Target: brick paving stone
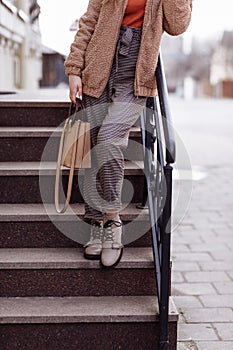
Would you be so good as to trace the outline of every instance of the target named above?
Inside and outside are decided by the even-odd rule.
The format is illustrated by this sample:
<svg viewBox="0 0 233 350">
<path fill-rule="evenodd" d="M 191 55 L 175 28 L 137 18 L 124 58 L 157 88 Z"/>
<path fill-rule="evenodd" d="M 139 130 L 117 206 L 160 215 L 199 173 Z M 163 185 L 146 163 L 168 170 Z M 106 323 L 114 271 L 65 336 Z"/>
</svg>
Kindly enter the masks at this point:
<svg viewBox="0 0 233 350">
<path fill-rule="evenodd" d="M 223 244 L 222 243 L 228 247 L 228 249 L 232 250 L 233 238 L 232 233 L 231 235 L 227 234 L 215 234 L 213 233 L 212 235 L 202 236 L 202 239 L 204 243 L 210 244 L 210 246 L 214 244 L 214 245 L 221 244 Z"/>
<path fill-rule="evenodd" d="M 222 220 L 222 216 L 221 213 L 217 210 L 207 210 L 205 211 L 195 211 L 197 212 L 192 211 L 188 214 L 188 218 L 190 218 L 195 221 L 198 220 L 206 219 L 210 220 L 211 218 L 216 219 Z"/>
<path fill-rule="evenodd" d="M 189 217 L 186 215 L 183 219 L 181 223 L 180 228 L 184 229 L 182 230 L 186 229 L 188 230 L 193 229 L 195 228 L 195 224 L 193 223 L 193 219 L 190 217 Z"/>
<path fill-rule="evenodd" d="M 195 225 L 190 226 L 192 227 L 182 226 L 182 222 L 181 225 L 178 226 L 174 231 L 175 234 L 176 232 L 180 234 L 185 232 L 188 236 L 189 234 L 194 235 L 198 234 L 202 235 L 202 234 L 207 232 L 211 233 L 215 233 L 216 232 L 212 229 L 208 230 L 204 229 L 201 229 L 197 231 L 195 227 L 193 226 Z"/>
<path fill-rule="evenodd" d="M 201 237 L 211 235 L 213 235 L 217 237 L 217 234 L 214 229 L 210 228 L 211 229 L 201 228 L 199 230 L 193 229 L 189 231 L 186 230 L 185 232 L 188 236 L 189 234 L 194 235 L 200 235 Z M 183 231 L 179 232 L 182 233 L 183 233 Z"/>
<path fill-rule="evenodd" d="M 233 322 L 233 312 L 231 308 L 196 308 L 188 309 L 190 308 L 185 308 L 184 312 L 184 316 L 187 322 L 190 323 L 203 323 L 222 322 Z"/>
<path fill-rule="evenodd" d="M 175 295 L 209 295 L 213 296 L 217 294 L 216 291 L 213 286 L 209 283 L 173 283 L 172 288 L 172 294 Z"/>
<path fill-rule="evenodd" d="M 192 341 L 201 340 L 210 340 L 208 341 L 214 340 L 218 340 L 218 337 L 210 323 L 209 325 L 208 323 L 205 324 L 180 324 L 179 326 L 178 339 L 179 341 L 186 340 L 194 340 Z"/>
<path fill-rule="evenodd" d="M 199 209 L 204 212 L 215 211 L 220 211 L 221 214 L 222 210 L 228 210 L 228 205 L 224 204 L 226 203 L 221 203 L 221 207 L 219 204 L 211 203 L 209 201 L 208 206 L 207 208 L 206 204 L 206 201 L 204 202 L 203 203 L 198 205 Z M 204 185 L 205 187 L 205 184 Z"/>
<path fill-rule="evenodd" d="M 229 219 L 230 218 L 225 217 L 227 216 L 219 217 L 215 217 L 211 215 L 211 217 L 207 219 L 212 223 L 218 223 L 218 224 L 220 223 L 227 224 Z"/>
<path fill-rule="evenodd" d="M 197 345 L 198 350 L 232 350 L 233 348 L 233 342 L 227 341 L 208 341 L 210 342 L 204 341 L 199 341 L 198 340 Z"/>
<path fill-rule="evenodd" d="M 199 267 L 198 263 L 194 262 L 185 262 L 173 261 L 173 271 L 178 271 L 182 272 L 187 271 L 200 271 L 200 267 Z"/>
<path fill-rule="evenodd" d="M 193 296 L 173 296 L 174 301 L 177 308 L 182 310 L 188 308 L 200 308 L 202 305 L 198 298 L 199 297 Z"/>
<path fill-rule="evenodd" d="M 176 235 L 175 240 L 174 238 L 175 243 L 172 243 L 172 250 L 174 245 L 175 244 L 186 244 L 186 242 L 184 238 L 179 235 Z"/>
<path fill-rule="evenodd" d="M 230 239 L 232 240 L 228 240 L 227 239 L 226 244 L 231 251 L 233 251 L 233 238 Z"/>
<path fill-rule="evenodd" d="M 186 253 L 182 253 L 178 254 L 173 254 L 174 259 L 178 261 L 197 261 L 195 262 L 204 261 L 209 261 L 213 260 L 210 254 L 208 253 L 194 253 L 190 254 Z"/>
<path fill-rule="evenodd" d="M 229 281 L 231 282 L 214 282 L 213 284 L 219 293 L 220 294 L 233 294 L 233 281 Z"/>
<path fill-rule="evenodd" d="M 217 233 L 215 234 L 222 236 L 220 237 L 226 236 L 228 237 L 232 237 L 232 233 L 233 231 L 231 227 L 228 222 L 228 224 L 226 225 L 217 225 L 213 228 L 213 232 Z"/>
<path fill-rule="evenodd" d="M 188 244 L 179 244 L 177 243 L 173 245 L 171 251 L 175 253 L 178 252 L 190 252 L 190 248 L 186 245 Z"/>
<path fill-rule="evenodd" d="M 216 331 L 220 338 L 220 339 L 228 341 L 233 341 L 233 323 L 214 323 L 213 325 Z"/>
<path fill-rule="evenodd" d="M 210 228 L 213 224 L 214 222 L 214 225 L 216 221 L 211 221 L 207 214 L 202 213 L 199 217 L 191 215 L 189 219 L 190 221 L 189 220 L 190 224 L 192 221 L 195 228 L 198 226 L 203 225 L 203 227 L 208 227 L 210 224 Z M 225 224 L 225 221 L 224 222 Z"/>
<path fill-rule="evenodd" d="M 171 275 L 172 283 L 179 283 L 184 282 L 184 278 L 181 272 L 178 272 L 173 270 Z"/>
<path fill-rule="evenodd" d="M 222 217 L 226 219 L 228 224 L 232 219 L 232 211 L 228 209 L 227 211 L 226 209 L 222 211 L 221 212 Z"/>
<path fill-rule="evenodd" d="M 178 342 L 177 346 L 177 350 L 187 350 L 188 348 L 185 343 L 186 342 Z"/>
<path fill-rule="evenodd" d="M 216 234 L 216 238 L 215 238 L 217 241 L 221 239 L 223 240 L 221 241 L 225 243 L 225 244 L 231 241 L 232 242 L 233 235 L 232 237 L 233 231 L 231 233 L 230 230 L 221 228 L 215 229 L 216 233 L 214 234 Z"/>
<path fill-rule="evenodd" d="M 187 216 L 185 216 L 182 218 L 183 219 L 179 221 L 179 225 L 175 227 L 177 228 L 175 229 L 179 228 L 180 230 L 184 230 L 184 229 L 188 231 L 191 230 L 193 230 L 195 227 L 192 221 L 191 220 L 187 221 Z"/>
<path fill-rule="evenodd" d="M 198 349 L 195 343 L 193 342 L 178 342 L 177 346 L 177 350 L 198 350 Z"/>
<path fill-rule="evenodd" d="M 201 271 L 197 272 L 184 272 L 185 279 L 189 282 L 213 282 L 217 281 L 215 282 L 223 281 L 221 282 L 230 281 L 230 279 L 228 275 L 223 271 Z"/>
<path fill-rule="evenodd" d="M 213 293 L 208 294 L 210 295 L 200 295 L 200 299 L 204 306 L 207 307 L 233 307 L 233 295 L 213 295 Z"/>
<path fill-rule="evenodd" d="M 216 243 L 216 237 L 211 236 L 210 238 L 209 236 L 209 243 L 206 238 L 205 236 L 205 241 L 207 241 L 207 243 L 203 243 L 199 244 L 193 243 L 190 245 L 190 250 L 193 252 L 203 252 L 222 251 L 228 251 L 230 250 L 227 244 L 228 243 L 221 243 L 217 241 Z M 214 243 L 213 245 L 213 241 L 214 239 Z"/>
<path fill-rule="evenodd" d="M 179 324 L 185 324 L 186 322 L 185 318 L 182 312 L 182 310 L 180 310 L 179 317 Z"/>
<path fill-rule="evenodd" d="M 226 222 L 225 224 L 223 223 L 218 222 L 212 223 L 214 222 L 206 221 L 205 223 L 203 222 L 196 221 L 194 226 L 196 230 L 202 229 L 211 230 L 215 229 L 216 230 L 219 232 L 221 230 L 225 231 L 224 230 L 224 226 L 228 225 L 227 224 Z"/>
<path fill-rule="evenodd" d="M 233 263 L 233 255 L 231 251 L 212 251 L 211 253 L 211 257 L 212 256 L 214 260 L 227 261 L 232 261 Z"/>
<path fill-rule="evenodd" d="M 201 219 L 199 219 L 195 221 L 192 219 L 194 223 L 193 224 L 194 229 L 199 230 L 199 228 L 210 230 L 214 227 L 214 224 L 212 223 L 206 218 L 206 219 L 199 220 Z"/>
<path fill-rule="evenodd" d="M 221 208 L 221 215 L 229 220 L 227 221 L 228 225 L 229 227 L 232 220 L 232 215 L 233 203 L 232 199 L 233 201 L 233 196 L 232 196 L 229 202 L 230 203 L 227 203 L 225 208 Z M 233 187 L 233 184 L 232 185 Z"/>
<path fill-rule="evenodd" d="M 188 244 L 199 243 L 203 243 L 202 236 L 195 233 L 192 234 L 194 235 L 188 235 L 184 233 L 180 233 L 178 237 L 177 235 L 174 239 L 174 241 L 173 245 L 176 244 Z"/>
<path fill-rule="evenodd" d="M 212 262 L 199 262 L 199 265 L 202 270 L 207 271 L 229 271 L 228 274 L 229 275 L 233 278 L 233 271 L 230 271 L 233 269 L 232 264 L 232 262 L 228 261 L 214 261 Z M 232 277 L 231 275 L 232 273 Z"/>
</svg>

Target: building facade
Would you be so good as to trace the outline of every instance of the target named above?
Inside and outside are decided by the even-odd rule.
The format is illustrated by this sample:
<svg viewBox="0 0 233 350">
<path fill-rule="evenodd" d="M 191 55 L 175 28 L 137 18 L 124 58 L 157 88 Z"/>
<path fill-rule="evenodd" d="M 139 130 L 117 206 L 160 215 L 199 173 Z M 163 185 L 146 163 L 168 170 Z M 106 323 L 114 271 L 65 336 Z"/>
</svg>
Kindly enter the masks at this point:
<svg viewBox="0 0 233 350">
<path fill-rule="evenodd" d="M 38 89 L 42 71 L 42 51 L 41 38 L 38 19 L 40 11 L 40 8 L 36 0 L 1 0 L 0 3 L 0 91 L 13 91 L 17 89 Z"/>
<path fill-rule="evenodd" d="M 221 41 L 219 45 L 216 49 L 213 55 L 211 65 L 211 83 L 214 88 L 216 97 L 220 97 L 233 98 L 233 31 L 224 31 Z"/>
<path fill-rule="evenodd" d="M 64 60 L 65 62 L 65 56 L 58 52 L 50 48 L 43 46 L 42 53 L 42 78 L 40 82 L 40 87 L 42 88 L 53 87 L 51 88 L 62 87 L 68 87 L 68 78 L 65 73 Z"/>
</svg>

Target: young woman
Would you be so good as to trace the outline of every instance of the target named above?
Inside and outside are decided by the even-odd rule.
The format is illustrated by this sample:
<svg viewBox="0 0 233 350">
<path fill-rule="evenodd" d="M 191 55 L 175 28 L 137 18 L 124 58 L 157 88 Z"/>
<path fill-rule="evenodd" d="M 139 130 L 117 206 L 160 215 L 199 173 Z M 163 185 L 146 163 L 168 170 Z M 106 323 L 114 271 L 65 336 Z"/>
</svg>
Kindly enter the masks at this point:
<svg viewBox="0 0 233 350">
<path fill-rule="evenodd" d="M 179 35 L 187 29 L 191 18 L 192 0 L 90 0 L 86 13 L 79 19 L 79 27 L 65 63 L 66 73 L 69 77 L 70 95 L 71 101 L 75 103 L 76 95 L 82 97 L 87 110 L 87 119 L 91 123 L 92 161 L 92 168 L 85 171 L 84 189 L 85 211 L 85 219 L 91 223 L 90 238 L 85 247 L 84 256 L 89 259 L 100 259 L 102 265 L 106 267 L 113 267 L 120 261 L 123 248 L 121 240 L 122 232 L 122 224 L 119 214 L 121 207 L 121 194 L 124 171 L 124 159 L 122 150 L 127 146 L 130 128 L 138 118 L 145 105 L 147 97 L 152 97 L 156 95 L 156 86 L 155 73 L 161 38 L 164 30 L 171 35 Z"/>
</svg>

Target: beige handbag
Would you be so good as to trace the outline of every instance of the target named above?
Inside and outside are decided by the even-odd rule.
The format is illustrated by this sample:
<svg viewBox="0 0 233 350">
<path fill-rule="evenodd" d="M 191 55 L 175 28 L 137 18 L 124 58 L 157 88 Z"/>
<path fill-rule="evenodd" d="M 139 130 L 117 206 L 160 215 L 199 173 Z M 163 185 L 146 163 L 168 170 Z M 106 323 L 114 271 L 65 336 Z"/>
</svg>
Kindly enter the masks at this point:
<svg viewBox="0 0 233 350">
<path fill-rule="evenodd" d="M 77 99 L 76 104 L 71 104 L 70 106 L 69 115 L 65 122 L 62 132 L 59 149 L 57 163 L 55 185 L 55 207 L 58 213 L 64 213 L 68 207 L 71 195 L 73 181 L 74 171 L 75 169 L 86 168 L 91 168 L 91 158 L 90 151 L 91 147 L 90 134 L 90 123 L 85 121 L 84 120 L 84 106 L 81 100 Z M 61 166 L 64 166 L 70 168 L 67 192 L 65 204 L 60 209 L 59 198 L 59 187 L 60 182 Z M 75 110 L 73 114 L 74 108 Z"/>
</svg>

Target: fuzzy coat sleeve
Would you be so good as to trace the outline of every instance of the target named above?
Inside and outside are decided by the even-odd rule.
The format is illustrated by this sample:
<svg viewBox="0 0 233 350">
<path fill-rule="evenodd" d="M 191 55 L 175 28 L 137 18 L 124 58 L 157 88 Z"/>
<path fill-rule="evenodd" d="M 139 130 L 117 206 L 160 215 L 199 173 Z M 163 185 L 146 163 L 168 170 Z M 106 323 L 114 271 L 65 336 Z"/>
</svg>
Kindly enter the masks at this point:
<svg viewBox="0 0 233 350">
<path fill-rule="evenodd" d="M 85 53 L 87 47 L 98 20 L 100 9 L 102 4 L 102 0 L 90 0 L 86 13 L 79 19 L 79 28 L 75 36 L 74 41 L 71 45 L 70 52 L 65 62 L 66 72 L 67 75 L 73 74 L 76 75 L 81 76 L 81 73 L 84 67 Z"/>
<path fill-rule="evenodd" d="M 191 18 L 192 6 L 192 0 L 162 0 L 163 2 L 163 22 L 164 30 L 169 34 L 174 36 L 179 35 L 186 31 L 190 22 Z"/>
</svg>

